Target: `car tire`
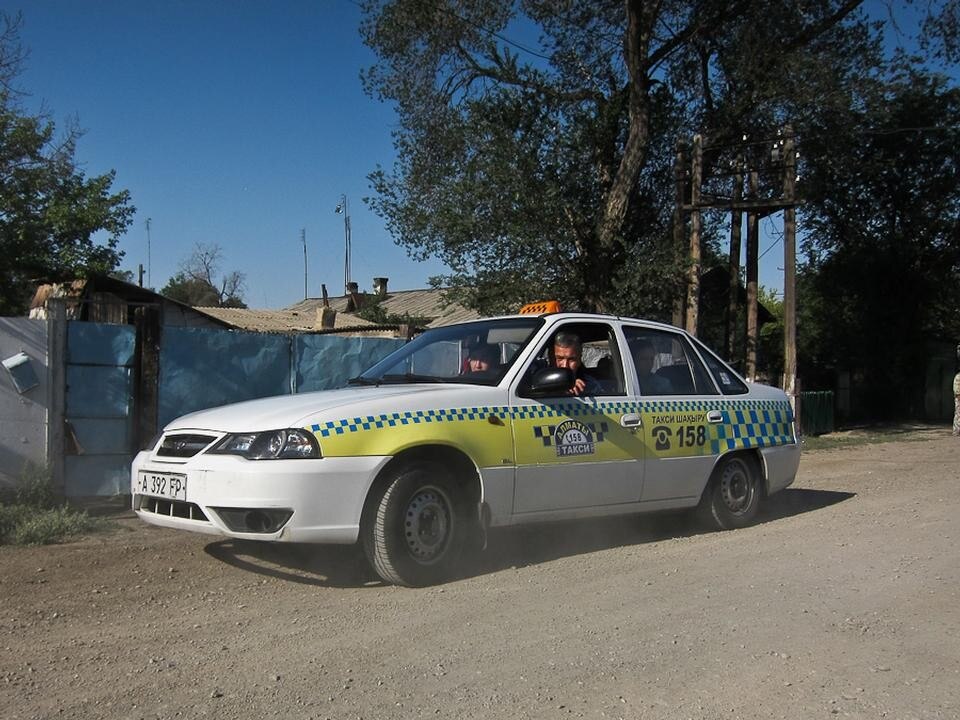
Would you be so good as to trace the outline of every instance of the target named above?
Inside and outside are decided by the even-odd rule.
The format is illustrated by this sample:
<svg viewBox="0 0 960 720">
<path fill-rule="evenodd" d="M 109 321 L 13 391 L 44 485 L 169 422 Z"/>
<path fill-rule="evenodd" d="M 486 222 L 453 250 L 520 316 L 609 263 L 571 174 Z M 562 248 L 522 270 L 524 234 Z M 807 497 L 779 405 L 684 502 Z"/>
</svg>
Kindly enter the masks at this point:
<svg viewBox="0 0 960 720">
<path fill-rule="evenodd" d="M 393 472 L 371 497 L 361 531 L 364 551 L 375 572 L 386 582 L 409 587 L 418 587 L 442 582 L 453 577 L 467 534 L 467 524 L 455 485 L 450 476 L 441 466 L 433 464 L 417 464 L 403 467 Z"/>
<path fill-rule="evenodd" d="M 698 510 L 701 520 L 712 527 L 723 530 L 728 530 L 746 527 L 754 521 L 758 512 L 763 492 L 760 474 L 755 459 L 743 454 L 727 456 L 721 459 L 714 471 L 702 497 Z"/>
</svg>

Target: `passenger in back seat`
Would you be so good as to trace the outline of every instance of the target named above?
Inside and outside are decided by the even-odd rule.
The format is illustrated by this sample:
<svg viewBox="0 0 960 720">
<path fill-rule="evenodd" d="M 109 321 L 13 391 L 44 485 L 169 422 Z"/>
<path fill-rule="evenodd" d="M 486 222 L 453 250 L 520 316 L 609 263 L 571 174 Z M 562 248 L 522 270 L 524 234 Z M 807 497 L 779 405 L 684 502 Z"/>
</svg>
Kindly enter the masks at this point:
<svg viewBox="0 0 960 720">
<path fill-rule="evenodd" d="M 653 374 L 653 369 L 656 352 L 653 344 L 649 339 L 641 338 L 631 344 L 631 350 L 636 368 L 638 381 L 642 395 L 664 395 L 673 393 L 672 385 L 666 378 Z"/>
</svg>

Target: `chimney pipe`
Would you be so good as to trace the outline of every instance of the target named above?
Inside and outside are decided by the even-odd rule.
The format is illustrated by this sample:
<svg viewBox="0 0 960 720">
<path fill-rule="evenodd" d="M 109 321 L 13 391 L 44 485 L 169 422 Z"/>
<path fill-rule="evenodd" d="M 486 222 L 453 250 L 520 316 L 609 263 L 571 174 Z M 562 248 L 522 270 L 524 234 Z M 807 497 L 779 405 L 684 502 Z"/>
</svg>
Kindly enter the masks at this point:
<svg viewBox="0 0 960 720">
<path fill-rule="evenodd" d="M 388 278 L 384 277 L 373 277 L 373 288 L 376 295 L 382 298 L 387 296 L 387 290 Z"/>
<path fill-rule="evenodd" d="M 359 293 L 358 283 L 350 281 L 352 282 L 347 283 L 347 299 L 346 312 L 351 313 L 358 311 L 361 307 L 363 302 L 362 297 Z"/>
</svg>

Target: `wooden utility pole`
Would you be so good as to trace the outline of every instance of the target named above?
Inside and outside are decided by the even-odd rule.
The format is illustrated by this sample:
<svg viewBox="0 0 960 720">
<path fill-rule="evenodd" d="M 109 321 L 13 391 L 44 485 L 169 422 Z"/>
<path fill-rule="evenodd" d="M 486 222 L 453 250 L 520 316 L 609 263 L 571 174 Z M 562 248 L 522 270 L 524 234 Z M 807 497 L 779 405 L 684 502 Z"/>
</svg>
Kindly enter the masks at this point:
<svg viewBox="0 0 960 720">
<path fill-rule="evenodd" d="M 301 228 L 301 241 L 303 248 L 304 270 L 304 300 L 306 300 L 308 296 L 307 249 L 307 245 L 305 233 L 305 228 Z"/>
<path fill-rule="evenodd" d="M 729 295 L 726 319 L 726 357 L 729 362 L 736 364 L 735 350 L 737 321 L 739 305 L 739 289 L 742 222 L 742 210 L 737 206 L 742 202 L 743 186 L 743 156 L 741 152 L 736 159 L 732 197 L 733 208 L 731 212 L 731 226 L 729 256 Z"/>
<path fill-rule="evenodd" d="M 748 142 L 744 139 L 735 162 L 733 191 L 730 198 L 714 194 L 712 182 L 704 192 L 703 151 L 713 147 L 706 144 L 702 135 L 694 135 L 688 201 L 683 174 L 684 158 L 679 142 L 675 166 L 677 208 L 674 215 L 674 241 L 678 252 L 685 250 L 683 212 L 690 212 L 689 260 L 685 302 L 678 300 L 674 308 L 674 324 L 680 324 L 682 305 L 686 306 L 684 327 L 693 335 L 698 333 L 701 270 L 702 212 L 707 209 L 731 211 L 729 298 L 725 313 L 725 341 L 727 357 L 736 364 L 737 329 L 736 325 L 739 309 L 739 262 L 743 212 L 747 213 L 746 268 L 746 301 L 745 376 L 752 382 L 757 378 L 759 288 L 758 277 L 759 249 L 759 219 L 774 212 L 784 211 L 785 273 L 785 357 L 784 388 L 793 399 L 800 388 L 796 377 L 796 256 L 796 146 L 792 129 L 788 124 L 773 143 L 773 153 L 767 158 L 759 157 L 750 147 L 769 147 L 773 139 Z M 760 172 L 767 178 L 774 167 L 783 172 L 781 192 L 760 198 Z M 779 183 L 770 176 L 765 184 L 774 190 Z M 745 178 L 747 182 L 746 198 L 742 187 Z M 713 173 L 711 179 L 719 178 L 723 173 Z M 799 414 L 794 401 L 794 414 Z"/>
<path fill-rule="evenodd" d="M 748 380 L 752 381 L 756 380 L 756 369 L 758 326 L 758 279 L 759 211 L 755 209 L 748 212 L 747 218 L 746 279 L 747 310 L 746 347 L 746 358 L 745 373 Z M 754 170 L 749 173 L 748 190 L 750 200 L 756 200 L 759 190 L 759 173 Z"/>
<path fill-rule="evenodd" d="M 700 292 L 701 255 L 701 232 L 702 220 L 699 205 L 701 196 L 702 176 L 702 161 L 703 137 L 698 133 L 693 139 L 691 175 L 691 223 L 688 279 L 685 328 L 691 335 L 696 336 L 698 323 Z"/>
<path fill-rule="evenodd" d="M 674 252 L 681 256 L 684 245 L 685 225 L 684 205 L 686 198 L 686 144 L 678 140 L 676 147 L 676 153 L 674 167 L 675 191 L 675 206 L 673 220 L 673 228 Z M 687 291 L 685 285 L 675 294 L 672 315 L 672 324 L 680 327 L 684 323 L 685 305 Z"/>
<path fill-rule="evenodd" d="M 47 329 L 47 358 L 48 374 L 47 379 L 49 390 L 47 421 L 47 463 L 51 476 L 52 489 L 59 498 L 66 495 L 64 450 L 65 444 L 66 370 L 68 326 L 66 308 L 66 300 L 62 298 L 50 298 L 48 302 Z"/>
<path fill-rule="evenodd" d="M 794 405 L 794 415 L 798 417 L 796 398 L 797 391 L 796 384 L 797 361 L 796 342 L 796 213 L 795 205 L 796 175 L 796 159 L 795 142 L 792 126 L 786 125 L 784 135 L 784 177 L 783 186 L 784 218 L 784 369 L 783 388 Z"/>
</svg>

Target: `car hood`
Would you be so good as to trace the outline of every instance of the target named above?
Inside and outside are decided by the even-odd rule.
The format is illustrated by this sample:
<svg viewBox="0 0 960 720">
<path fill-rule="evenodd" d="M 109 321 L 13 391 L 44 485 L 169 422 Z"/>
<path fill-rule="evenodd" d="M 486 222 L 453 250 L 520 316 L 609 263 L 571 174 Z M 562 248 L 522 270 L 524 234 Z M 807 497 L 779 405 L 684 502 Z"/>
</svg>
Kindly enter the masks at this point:
<svg viewBox="0 0 960 720">
<path fill-rule="evenodd" d="M 359 406 L 350 410 L 350 414 L 367 414 L 368 408 L 374 406 L 381 412 L 402 402 L 410 396 L 424 396 L 423 400 L 456 392 L 461 394 L 467 389 L 478 389 L 477 386 L 456 384 L 446 385 L 426 384 L 386 385 L 376 387 L 356 387 L 279 396 L 247 401 L 194 412 L 175 419 L 165 427 L 164 431 L 193 429 L 227 432 L 249 432 L 305 426 L 338 413 L 332 412 L 350 406 Z"/>
</svg>

